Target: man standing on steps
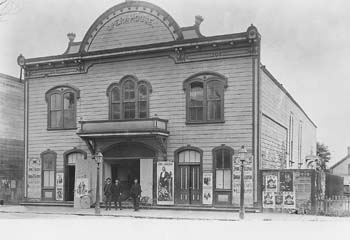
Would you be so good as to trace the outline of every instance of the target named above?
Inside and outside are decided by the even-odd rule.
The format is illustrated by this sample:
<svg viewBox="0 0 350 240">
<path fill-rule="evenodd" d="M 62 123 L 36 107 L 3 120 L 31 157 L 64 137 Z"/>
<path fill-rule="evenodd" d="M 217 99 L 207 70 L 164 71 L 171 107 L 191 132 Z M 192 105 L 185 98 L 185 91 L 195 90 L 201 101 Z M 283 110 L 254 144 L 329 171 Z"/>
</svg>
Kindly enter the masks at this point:
<svg viewBox="0 0 350 240">
<path fill-rule="evenodd" d="M 139 209 L 139 203 L 141 195 L 142 190 L 137 178 L 135 178 L 134 181 L 134 183 L 131 188 L 130 193 L 131 196 L 133 200 L 134 210 L 134 211 L 138 211 Z"/>
<path fill-rule="evenodd" d="M 116 179 L 112 189 L 112 194 L 115 205 L 115 210 L 117 210 L 117 203 L 119 203 L 119 207 L 121 211 L 122 210 L 121 201 L 121 187 L 120 183 L 118 179 Z"/>
<path fill-rule="evenodd" d="M 111 210 L 112 192 L 112 188 L 113 188 L 111 181 L 111 178 L 107 178 L 106 181 L 106 183 L 104 187 L 105 202 L 106 206 L 106 211 L 109 210 Z"/>
</svg>

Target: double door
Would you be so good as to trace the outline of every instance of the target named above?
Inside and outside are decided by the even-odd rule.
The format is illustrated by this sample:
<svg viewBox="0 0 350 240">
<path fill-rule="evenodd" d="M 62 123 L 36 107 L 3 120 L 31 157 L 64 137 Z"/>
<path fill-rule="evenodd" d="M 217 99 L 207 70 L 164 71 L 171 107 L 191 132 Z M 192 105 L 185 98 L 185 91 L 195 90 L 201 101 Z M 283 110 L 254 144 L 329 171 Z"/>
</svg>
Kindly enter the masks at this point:
<svg viewBox="0 0 350 240">
<path fill-rule="evenodd" d="M 201 182 L 200 169 L 200 165 L 180 165 L 178 166 L 177 177 L 177 186 L 178 190 L 177 199 L 177 203 L 182 204 L 192 204 L 197 205 L 201 204 Z"/>
</svg>

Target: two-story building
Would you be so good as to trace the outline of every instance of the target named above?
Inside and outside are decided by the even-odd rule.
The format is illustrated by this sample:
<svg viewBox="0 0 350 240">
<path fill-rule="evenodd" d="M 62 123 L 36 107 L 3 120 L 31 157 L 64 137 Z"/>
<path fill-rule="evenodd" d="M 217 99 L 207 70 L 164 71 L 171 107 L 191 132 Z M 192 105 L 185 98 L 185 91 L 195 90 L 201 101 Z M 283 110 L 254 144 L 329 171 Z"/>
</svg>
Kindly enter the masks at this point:
<svg viewBox="0 0 350 240">
<path fill-rule="evenodd" d="M 100 151 L 104 157 L 100 174 L 102 186 L 104 178 L 120 179 L 126 193 L 134 177 L 140 179 L 145 201 L 152 204 L 181 205 L 238 206 L 240 185 L 238 152 L 243 145 L 248 152 L 246 171 L 246 202 L 249 207 L 260 203 L 258 176 L 260 168 L 296 168 L 306 155 L 316 151 L 316 127 L 302 109 L 283 87 L 260 62 L 260 46 L 261 36 L 256 27 L 252 25 L 242 32 L 216 36 L 203 36 L 200 32 L 202 17 L 196 16 L 194 25 L 181 28 L 166 11 L 150 3 L 141 1 L 126 1 L 107 10 L 91 26 L 81 41 L 75 41 L 75 33 L 68 34 L 69 42 L 67 50 L 61 55 L 27 59 L 20 58 L 21 66 L 25 69 L 27 109 L 26 129 L 27 199 L 33 201 L 74 201 L 76 208 L 81 205 L 81 197 L 88 193 L 93 204 L 96 193 L 96 166 L 94 155 Z"/>
</svg>

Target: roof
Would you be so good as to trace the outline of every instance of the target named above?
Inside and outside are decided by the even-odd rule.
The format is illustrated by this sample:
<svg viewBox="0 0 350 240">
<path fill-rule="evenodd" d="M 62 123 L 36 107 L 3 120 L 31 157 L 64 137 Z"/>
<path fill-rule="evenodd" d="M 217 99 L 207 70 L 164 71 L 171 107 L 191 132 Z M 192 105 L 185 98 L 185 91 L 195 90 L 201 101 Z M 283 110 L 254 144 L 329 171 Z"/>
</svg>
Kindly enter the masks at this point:
<svg viewBox="0 0 350 240">
<path fill-rule="evenodd" d="M 273 82 L 287 95 L 290 99 L 302 112 L 312 124 L 313 124 L 316 129 L 317 127 L 317 126 L 306 113 L 303 109 L 291 95 L 283 86 L 266 68 L 266 66 L 262 65 L 260 67 L 264 72 L 264 73 L 268 75 Z"/>
<path fill-rule="evenodd" d="M 343 159 L 342 159 L 329 168 L 329 169 L 333 169 L 345 161 L 350 158 L 350 155 L 345 156 Z"/>
<path fill-rule="evenodd" d="M 6 74 L 0 73 L 0 78 L 1 78 L 14 81 L 16 82 L 23 83 L 17 78 Z"/>
</svg>

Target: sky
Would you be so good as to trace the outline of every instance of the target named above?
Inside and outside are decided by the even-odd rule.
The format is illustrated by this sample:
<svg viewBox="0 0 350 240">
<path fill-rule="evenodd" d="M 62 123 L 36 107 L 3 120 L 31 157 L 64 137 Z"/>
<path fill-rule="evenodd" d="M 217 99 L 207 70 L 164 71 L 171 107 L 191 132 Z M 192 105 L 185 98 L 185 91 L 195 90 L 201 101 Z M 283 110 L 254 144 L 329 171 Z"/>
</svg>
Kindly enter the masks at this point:
<svg viewBox="0 0 350 240">
<path fill-rule="evenodd" d="M 181 27 L 193 25 L 195 16 L 200 15 L 204 17 L 204 21 L 201 25 L 202 35 L 209 36 L 240 32 L 246 31 L 250 24 L 254 24 L 262 36 L 261 61 L 292 95 L 318 127 L 317 132 L 317 140 L 328 145 L 332 155 L 330 166 L 347 155 L 347 148 L 350 144 L 350 133 L 349 129 L 350 115 L 350 73 L 349 69 L 350 43 L 350 1 L 344 0 L 282 0 L 170 0 L 148 0 L 167 11 Z M 125 0 L 11 0 L 15 7 L 10 15 L 0 18 L 0 72 L 19 77 L 19 68 L 16 62 L 17 56 L 21 53 L 27 58 L 63 54 L 68 44 L 67 32 L 73 32 L 77 34 L 76 41 L 81 41 L 84 35 L 92 23 L 105 11 L 111 7 Z"/>
</svg>

